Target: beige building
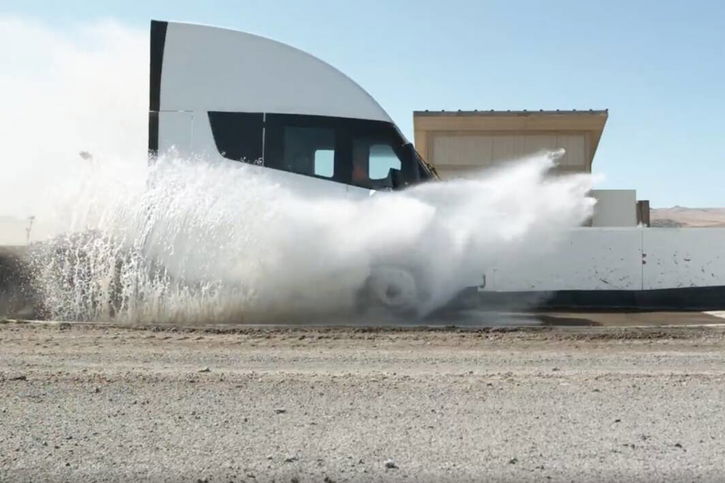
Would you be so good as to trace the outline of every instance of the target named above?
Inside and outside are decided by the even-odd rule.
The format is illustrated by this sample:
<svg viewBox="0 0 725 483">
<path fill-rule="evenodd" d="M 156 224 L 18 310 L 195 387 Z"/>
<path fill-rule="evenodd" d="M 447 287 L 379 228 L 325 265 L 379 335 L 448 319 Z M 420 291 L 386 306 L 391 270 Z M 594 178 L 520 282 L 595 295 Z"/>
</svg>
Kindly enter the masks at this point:
<svg viewBox="0 0 725 483">
<path fill-rule="evenodd" d="M 539 152 L 565 149 L 565 154 L 558 162 L 554 172 L 565 173 L 582 172 L 589 173 L 608 117 L 608 110 L 568 111 L 492 111 L 414 111 L 414 132 L 416 148 L 423 158 L 433 165 L 442 179 L 464 178 L 489 167 L 498 166 Z M 649 224 L 649 208 L 646 202 L 637 202 L 635 190 L 593 190 L 591 195 L 598 200 L 591 226 L 634 226 L 640 223 Z"/>
<path fill-rule="evenodd" d="M 425 160 L 433 164 L 443 179 L 454 177 L 465 177 L 468 173 L 540 152 L 563 148 L 567 152 L 560 161 L 557 170 L 563 172 L 591 172 L 592 162 L 608 116 L 608 111 L 584 111 L 414 111 L 414 131 L 416 148 Z"/>
</svg>

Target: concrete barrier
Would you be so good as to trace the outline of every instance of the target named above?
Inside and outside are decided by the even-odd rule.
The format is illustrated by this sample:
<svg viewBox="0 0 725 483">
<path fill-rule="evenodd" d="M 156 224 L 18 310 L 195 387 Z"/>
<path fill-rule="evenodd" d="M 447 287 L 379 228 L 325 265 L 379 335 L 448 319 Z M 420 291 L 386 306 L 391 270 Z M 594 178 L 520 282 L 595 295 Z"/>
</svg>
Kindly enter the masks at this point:
<svg viewBox="0 0 725 483">
<path fill-rule="evenodd" d="M 645 310 L 725 310 L 725 229 L 717 228 L 582 228 L 572 230 L 569 235 L 555 250 L 544 255 L 534 263 L 519 263 L 515 260 L 509 260 L 486 270 L 487 285 L 479 297 L 479 304 L 516 306 L 518 300 L 524 306 L 529 306 L 536 293 L 549 294 L 536 303 L 536 307 L 567 308 L 615 308 Z"/>
</svg>

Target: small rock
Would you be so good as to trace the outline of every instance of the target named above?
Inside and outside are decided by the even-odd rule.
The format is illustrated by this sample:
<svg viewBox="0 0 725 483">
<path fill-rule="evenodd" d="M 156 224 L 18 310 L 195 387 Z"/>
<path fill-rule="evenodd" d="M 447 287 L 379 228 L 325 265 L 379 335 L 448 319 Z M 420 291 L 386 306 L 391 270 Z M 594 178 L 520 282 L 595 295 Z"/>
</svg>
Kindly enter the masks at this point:
<svg viewBox="0 0 725 483">
<path fill-rule="evenodd" d="M 614 423 L 620 423 L 621 421 L 621 419 L 616 419 L 615 418 Z"/>
<path fill-rule="evenodd" d="M 21 375 L 17 376 L 9 378 L 10 381 L 25 381 L 27 380 L 27 376 L 25 375 Z"/>
<path fill-rule="evenodd" d="M 682 448 L 683 446 L 679 443 L 675 443 L 675 445 L 674 446 L 678 448 Z"/>
<path fill-rule="evenodd" d="M 289 456 L 285 458 L 285 463 L 290 463 L 294 462 L 298 460 L 298 457 L 296 456 Z"/>
<path fill-rule="evenodd" d="M 513 458 L 511 458 L 508 462 L 508 464 L 514 464 L 518 463 L 518 459 L 515 457 Z"/>
<path fill-rule="evenodd" d="M 211 371 L 209 367 L 204 367 L 197 372 L 202 373 L 207 373 L 211 372 Z"/>
<path fill-rule="evenodd" d="M 99 387 L 95 387 L 93 392 L 96 393 L 100 393 L 101 391 Z"/>
<path fill-rule="evenodd" d="M 286 409 L 284 408 L 275 408 L 274 410 L 276 414 L 281 414 L 286 413 Z"/>
<path fill-rule="evenodd" d="M 551 371 L 556 372 L 561 370 L 557 367 L 555 367 L 551 369 L 553 370 Z"/>
<path fill-rule="evenodd" d="M 397 469 L 398 467 L 394 460 L 392 459 L 387 459 L 384 463 L 385 468 L 388 469 Z"/>
</svg>

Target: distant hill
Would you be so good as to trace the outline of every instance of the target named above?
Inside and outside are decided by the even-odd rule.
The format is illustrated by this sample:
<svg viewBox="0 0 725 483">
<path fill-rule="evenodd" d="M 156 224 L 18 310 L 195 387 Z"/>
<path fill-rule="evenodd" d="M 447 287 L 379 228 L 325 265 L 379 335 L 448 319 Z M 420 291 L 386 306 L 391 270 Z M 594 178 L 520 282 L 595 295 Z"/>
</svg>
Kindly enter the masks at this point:
<svg viewBox="0 0 725 483">
<path fill-rule="evenodd" d="M 661 208 L 651 209 L 650 216 L 651 226 L 656 227 L 725 227 L 725 208 L 691 208 L 676 206 L 671 208 Z"/>
</svg>

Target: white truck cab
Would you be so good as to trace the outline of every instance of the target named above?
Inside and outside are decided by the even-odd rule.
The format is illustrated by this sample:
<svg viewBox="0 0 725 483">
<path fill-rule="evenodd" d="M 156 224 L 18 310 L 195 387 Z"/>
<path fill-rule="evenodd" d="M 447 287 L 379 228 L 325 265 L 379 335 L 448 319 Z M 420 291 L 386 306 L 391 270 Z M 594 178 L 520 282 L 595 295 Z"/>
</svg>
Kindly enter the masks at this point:
<svg viewBox="0 0 725 483">
<path fill-rule="evenodd" d="M 170 151 L 191 160 L 198 157 L 208 161 L 248 163 L 251 170 L 265 170 L 266 175 L 303 197 L 365 198 L 380 190 L 397 190 L 437 177 L 434 170 L 421 159 L 384 110 L 369 94 L 347 76 L 320 59 L 287 45 L 251 34 L 219 28 L 183 23 L 151 21 L 150 58 L 149 151 L 151 159 Z M 419 303 L 429 295 L 414 268 L 379 260 L 371 267 L 369 276 L 358 297 L 360 308 L 382 306 L 387 313 L 413 315 L 417 313 Z"/>
<path fill-rule="evenodd" d="M 184 23 L 151 21 L 149 132 L 149 152 L 152 157 L 172 149 L 181 155 L 223 159 L 251 164 L 263 169 L 271 169 L 280 181 L 311 196 L 338 193 L 363 196 L 374 190 L 390 190 L 399 189 L 435 177 L 433 169 L 424 162 L 378 103 L 356 83 L 335 68 L 311 55 L 285 44 L 251 34 L 219 28 Z"/>
</svg>

